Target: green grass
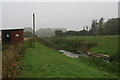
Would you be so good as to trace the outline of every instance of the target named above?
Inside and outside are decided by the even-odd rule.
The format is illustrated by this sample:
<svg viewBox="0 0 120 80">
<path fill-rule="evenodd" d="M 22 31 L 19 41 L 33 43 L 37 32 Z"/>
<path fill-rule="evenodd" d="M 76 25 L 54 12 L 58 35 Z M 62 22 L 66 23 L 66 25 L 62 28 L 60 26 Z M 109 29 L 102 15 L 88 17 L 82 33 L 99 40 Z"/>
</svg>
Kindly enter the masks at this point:
<svg viewBox="0 0 120 80">
<path fill-rule="evenodd" d="M 21 74 L 18 76 L 21 78 L 99 78 L 116 77 L 112 75 L 107 73 L 108 72 L 101 71 L 91 66 L 89 66 L 83 62 L 81 61 L 79 60 L 81 59 L 76 59 L 70 58 L 66 56 L 61 53 L 60 53 L 53 49 L 49 48 L 44 45 L 41 44 L 37 42 L 35 48 L 27 48 L 24 54 L 24 57 L 22 61 L 20 67 L 21 65 Z"/>
<path fill-rule="evenodd" d="M 98 37 L 92 36 L 73 36 L 65 37 L 65 39 L 70 40 L 79 40 L 77 39 L 82 40 L 93 41 L 97 42 L 97 46 L 96 46 L 92 48 L 91 49 L 90 51 L 98 53 L 100 53 L 112 55 L 118 53 L 118 36 L 117 35 L 115 36 L 96 36 Z"/>
</svg>

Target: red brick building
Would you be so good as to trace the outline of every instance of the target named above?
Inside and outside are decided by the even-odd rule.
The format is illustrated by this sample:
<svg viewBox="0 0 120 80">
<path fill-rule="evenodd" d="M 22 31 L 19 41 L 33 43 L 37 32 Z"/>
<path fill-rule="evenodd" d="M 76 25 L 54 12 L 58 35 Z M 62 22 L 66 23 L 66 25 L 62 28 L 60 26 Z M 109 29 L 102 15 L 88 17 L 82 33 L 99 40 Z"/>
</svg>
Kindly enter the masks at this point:
<svg viewBox="0 0 120 80">
<path fill-rule="evenodd" d="M 24 29 L 22 28 L 15 28 L 17 29 L 13 28 L 15 29 L 11 28 L 7 28 L 5 29 L 1 29 L 2 43 L 10 43 L 23 42 L 24 38 L 24 33 L 23 35 Z"/>
</svg>

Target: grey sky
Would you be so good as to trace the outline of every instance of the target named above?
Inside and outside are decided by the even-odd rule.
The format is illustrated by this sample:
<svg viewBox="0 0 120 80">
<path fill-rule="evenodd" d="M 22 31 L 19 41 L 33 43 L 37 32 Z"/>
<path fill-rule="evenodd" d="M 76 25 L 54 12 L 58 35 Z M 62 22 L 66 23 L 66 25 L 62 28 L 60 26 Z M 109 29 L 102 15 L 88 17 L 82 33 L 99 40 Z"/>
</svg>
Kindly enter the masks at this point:
<svg viewBox="0 0 120 80">
<path fill-rule="evenodd" d="M 46 28 L 50 27 L 51 28 L 56 27 L 65 28 L 69 30 L 79 30 L 83 29 L 83 26 L 89 25 L 90 27 L 92 19 L 98 19 L 102 17 L 106 18 L 104 19 L 106 20 L 113 17 L 118 17 L 118 3 L 116 2 L 60 2 L 40 2 L 4 2 L 3 5 L 3 20 L 2 18 L 3 23 L 3 27 L 31 27 L 32 25 L 32 13 L 36 12 L 36 28 Z"/>
<path fill-rule="evenodd" d="M 0 28 L 2 25 L 2 3 L 0 1 Z"/>
</svg>

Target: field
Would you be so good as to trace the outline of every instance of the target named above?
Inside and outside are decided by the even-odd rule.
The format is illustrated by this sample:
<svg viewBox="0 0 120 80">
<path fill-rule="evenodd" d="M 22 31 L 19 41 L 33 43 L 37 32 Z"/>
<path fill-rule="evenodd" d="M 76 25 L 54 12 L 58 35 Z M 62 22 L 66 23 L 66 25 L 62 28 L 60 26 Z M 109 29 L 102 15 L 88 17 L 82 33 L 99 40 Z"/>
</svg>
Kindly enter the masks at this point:
<svg viewBox="0 0 120 80">
<path fill-rule="evenodd" d="M 98 37 L 92 36 L 71 36 L 63 37 L 63 39 L 68 40 L 79 40 L 92 41 L 97 43 L 97 45 L 90 49 L 91 52 L 100 53 L 104 54 L 113 55 L 118 53 L 118 36 L 116 35 L 114 36 L 96 36 Z M 64 42 L 63 44 L 65 44 Z"/>
<path fill-rule="evenodd" d="M 33 48 L 27 47 L 27 48 L 24 53 L 24 57 L 21 62 L 20 69 L 21 67 L 21 74 L 17 77 L 26 78 L 105 78 L 110 77 L 108 78 L 113 77 L 111 78 L 116 77 L 104 71 L 101 71 L 94 67 L 90 66 L 89 66 L 83 62 L 81 61 L 79 60 L 81 59 L 76 59 L 70 58 L 57 51 L 42 44 L 38 42 L 36 42 L 36 46 Z M 69 37 L 65 39 L 71 39 L 69 38 L 73 39 L 80 38 L 78 37 Z"/>
</svg>

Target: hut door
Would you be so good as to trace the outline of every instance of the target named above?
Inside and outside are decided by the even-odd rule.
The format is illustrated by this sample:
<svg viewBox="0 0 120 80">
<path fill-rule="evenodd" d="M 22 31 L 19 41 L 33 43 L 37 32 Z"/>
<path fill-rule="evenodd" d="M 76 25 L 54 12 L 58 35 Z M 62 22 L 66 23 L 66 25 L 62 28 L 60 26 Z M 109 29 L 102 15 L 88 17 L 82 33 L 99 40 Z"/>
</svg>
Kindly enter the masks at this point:
<svg viewBox="0 0 120 80">
<path fill-rule="evenodd" d="M 5 38 L 5 42 L 10 42 L 11 40 L 11 33 L 9 32 L 5 32 L 5 36 L 4 34 Z"/>
</svg>

